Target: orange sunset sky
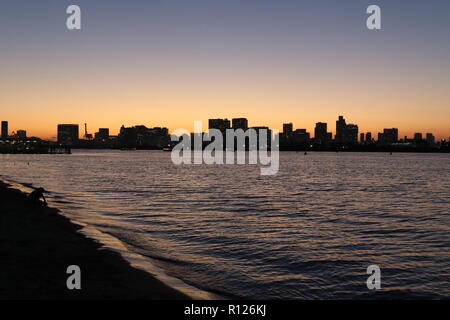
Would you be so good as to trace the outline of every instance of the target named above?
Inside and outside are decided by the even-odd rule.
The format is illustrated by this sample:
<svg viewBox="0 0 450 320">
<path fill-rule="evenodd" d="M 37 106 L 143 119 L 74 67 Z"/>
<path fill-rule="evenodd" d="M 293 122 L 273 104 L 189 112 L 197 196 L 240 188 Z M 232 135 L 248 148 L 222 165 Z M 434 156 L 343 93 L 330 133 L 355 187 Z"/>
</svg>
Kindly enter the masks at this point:
<svg viewBox="0 0 450 320">
<path fill-rule="evenodd" d="M 176 1 L 170 6 L 157 2 L 140 2 L 127 6 L 123 2 L 113 1 L 105 8 L 100 2 L 78 1 L 83 13 L 83 30 L 70 31 L 65 28 L 65 6 L 57 3 L 19 7 L 11 3 L 0 5 L 1 68 L 0 87 L 0 120 L 9 120 L 10 131 L 24 129 L 31 135 L 54 140 L 58 123 L 79 123 L 81 136 L 85 121 L 91 134 L 101 127 L 108 127 L 116 135 L 121 125 L 166 126 L 172 131 L 178 128 L 193 129 L 193 120 L 203 120 L 206 129 L 208 118 L 247 117 L 251 126 L 266 125 L 274 129 L 281 129 L 284 122 L 294 122 L 294 128 L 306 128 L 312 133 L 316 122 L 326 122 L 333 133 L 337 116 L 344 115 L 348 123 L 358 124 L 361 132 L 371 132 L 375 135 L 384 128 L 398 127 L 400 136 L 431 132 L 439 139 L 450 137 L 450 9 L 447 2 L 432 7 L 414 2 L 411 8 L 383 1 L 383 30 L 370 32 L 365 25 L 365 6 L 361 2 L 349 1 L 337 8 L 309 1 L 302 4 L 289 0 L 282 6 L 273 1 L 249 2 L 230 1 L 226 3 L 191 1 L 190 6 Z"/>
</svg>

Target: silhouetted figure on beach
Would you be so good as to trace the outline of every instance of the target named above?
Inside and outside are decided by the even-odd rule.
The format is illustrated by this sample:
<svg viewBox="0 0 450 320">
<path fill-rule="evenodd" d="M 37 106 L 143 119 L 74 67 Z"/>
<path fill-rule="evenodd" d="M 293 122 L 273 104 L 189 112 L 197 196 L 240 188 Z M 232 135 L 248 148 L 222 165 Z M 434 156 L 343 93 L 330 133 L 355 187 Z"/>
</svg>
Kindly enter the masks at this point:
<svg viewBox="0 0 450 320">
<path fill-rule="evenodd" d="M 33 203 L 36 204 L 42 205 L 43 206 L 47 206 L 47 202 L 44 195 L 44 192 L 46 192 L 44 188 L 38 188 L 36 189 L 28 195 L 28 200 Z M 40 200 L 42 199 L 43 201 Z"/>
</svg>

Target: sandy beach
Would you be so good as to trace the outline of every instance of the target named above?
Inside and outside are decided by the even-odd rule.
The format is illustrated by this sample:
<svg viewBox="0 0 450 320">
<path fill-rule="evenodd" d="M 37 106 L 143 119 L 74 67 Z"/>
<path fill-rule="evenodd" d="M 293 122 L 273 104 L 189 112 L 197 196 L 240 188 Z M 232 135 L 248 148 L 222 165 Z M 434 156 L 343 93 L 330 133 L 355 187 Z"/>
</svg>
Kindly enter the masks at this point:
<svg viewBox="0 0 450 320">
<path fill-rule="evenodd" d="M 81 227 L 73 223 L 67 218 L 59 214 L 56 208 L 41 207 L 28 203 L 26 194 L 14 189 L 10 188 L 4 183 L 0 181 L 0 255 L 2 262 L 0 269 L 0 299 L 159 299 L 189 299 L 185 295 L 167 286 L 144 271 L 134 268 L 117 253 L 106 249 L 100 250 L 102 245 L 77 232 Z M 69 265 L 79 265 L 82 271 L 81 290 L 68 290 L 66 284 L 67 277 L 66 270 Z"/>
</svg>

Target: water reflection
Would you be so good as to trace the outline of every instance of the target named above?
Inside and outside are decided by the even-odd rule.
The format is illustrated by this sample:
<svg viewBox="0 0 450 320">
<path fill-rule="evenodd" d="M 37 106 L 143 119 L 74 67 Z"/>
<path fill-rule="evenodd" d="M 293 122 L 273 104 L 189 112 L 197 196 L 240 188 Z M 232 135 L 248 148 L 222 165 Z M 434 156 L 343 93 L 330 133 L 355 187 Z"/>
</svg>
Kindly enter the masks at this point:
<svg viewBox="0 0 450 320">
<path fill-rule="evenodd" d="M 307 158 L 296 153 L 281 153 L 280 172 L 274 176 L 260 176 L 258 166 L 173 166 L 169 153 L 144 151 L 128 152 L 105 151 L 76 151 L 71 155 L 0 155 L 0 174 L 22 182 L 31 182 L 52 191 L 53 201 L 71 215 L 123 241 L 134 251 L 152 258 L 170 274 L 196 286 L 226 295 L 251 298 L 369 298 L 375 295 L 389 297 L 450 297 L 449 211 L 450 207 L 450 158 L 444 154 L 403 154 L 309 153 Z M 377 293 L 367 292 L 365 270 L 370 263 L 382 267 L 382 291 Z"/>
</svg>

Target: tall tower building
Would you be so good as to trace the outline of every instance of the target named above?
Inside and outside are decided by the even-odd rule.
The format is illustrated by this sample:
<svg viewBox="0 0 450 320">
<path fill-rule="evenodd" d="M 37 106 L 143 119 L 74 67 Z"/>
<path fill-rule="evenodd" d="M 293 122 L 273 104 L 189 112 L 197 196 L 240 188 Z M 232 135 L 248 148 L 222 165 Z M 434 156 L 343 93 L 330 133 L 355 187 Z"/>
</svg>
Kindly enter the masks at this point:
<svg viewBox="0 0 450 320">
<path fill-rule="evenodd" d="M 291 123 L 287 123 L 283 124 L 283 134 L 287 136 L 292 135 L 293 131 L 293 124 Z"/>
<path fill-rule="evenodd" d="M 346 124 L 346 122 L 343 116 L 339 116 L 338 120 L 336 122 L 336 142 L 343 145 L 354 144 L 358 143 L 358 126 L 355 124 Z"/>
<path fill-rule="evenodd" d="M 1 138 L 8 138 L 9 135 L 8 130 L 8 121 L 2 121 L 1 124 Z"/>
<path fill-rule="evenodd" d="M 336 142 L 340 143 L 344 143 L 345 138 L 346 122 L 343 116 L 339 116 L 338 120 L 336 122 L 336 134 L 335 138 Z"/>
<path fill-rule="evenodd" d="M 314 135 L 315 140 L 320 144 L 327 144 L 329 141 L 329 135 L 327 131 L 327 123 L 318 122 L 315 126 Z"/>
</svg>

